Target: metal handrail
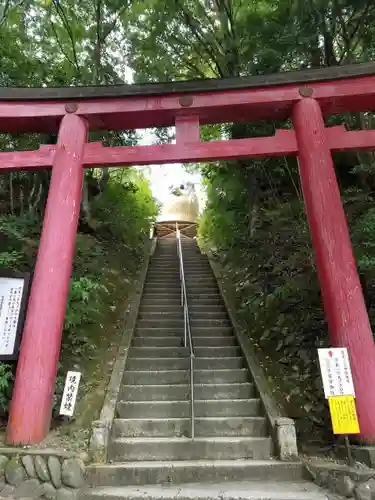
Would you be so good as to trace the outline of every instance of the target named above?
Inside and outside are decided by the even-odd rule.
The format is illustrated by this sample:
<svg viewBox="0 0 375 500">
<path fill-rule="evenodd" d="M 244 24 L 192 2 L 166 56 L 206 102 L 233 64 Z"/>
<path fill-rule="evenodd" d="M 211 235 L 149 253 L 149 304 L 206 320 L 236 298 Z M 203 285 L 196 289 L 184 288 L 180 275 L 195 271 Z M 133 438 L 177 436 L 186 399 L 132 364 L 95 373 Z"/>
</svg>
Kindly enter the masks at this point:
<svg viewBox="0 0 375 500">
<path fill-rule="evenodd" d="M 194 361 L 195 357 L 191 333 L 189 314 L 187 298 L 186 286 L 184 268 L 182 248 L 179 228 L 178 227 L 178 223 L 176 223 L 176 233 L 177 251 L 179 259 L 181 290 L 181 306 L 183 307 L 184 315 L 184 348 L 189 347 L 190 367 L 190 404 L 191 426 L 191 438 L 194 439 L 195 435 L 194 397 Z"/>
</svg>

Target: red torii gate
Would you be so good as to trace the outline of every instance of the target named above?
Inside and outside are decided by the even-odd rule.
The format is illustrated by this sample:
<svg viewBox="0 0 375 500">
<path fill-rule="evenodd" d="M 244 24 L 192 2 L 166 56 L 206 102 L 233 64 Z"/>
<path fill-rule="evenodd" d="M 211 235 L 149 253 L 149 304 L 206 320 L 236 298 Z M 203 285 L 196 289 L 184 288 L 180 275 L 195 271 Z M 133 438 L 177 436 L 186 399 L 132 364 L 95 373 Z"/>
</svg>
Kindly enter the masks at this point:
<svg viewBox="0 0 375 500">
<path fill-rule="evenodd" d="M 36 151 L 0 153 L 0 171 L 53 169 L 37 260 L 25 324 L 8 426 L 8 442 L 12 444 L 39 443 L 48 432 L 56 373 L 80 208 L 83 167 L 139 165 L 292 155 L 298 155 L 301 181 L 332 345 L 348 347 L 350 353 L 362 439 L 366 443 L 375 443 L 375 392 L 373 388 L 375 377 L 374 342 L 354 258 L 330 151 L 375 149 L 375 130 L 347 131 L 342 126 L 325 128 L 323 115 L 375 110 L 375 62 L 336 68 L 237 79 L 105 87 L 46 89 L 0 89 L 0 132 L 58 132 L 57 146 L 42 146 Z M 285 119 L 292 116 L 294 130 L 280 130 L 272 137 L 209 142 L 200 142 L 200 124 L 231 122 L 247 122 L 266 119 Z M 118 130 L 176 125 L 176 144 L 126 147 L 104 147 L 99 143 L 86 143 L 88 130 Z"/>
</svg>

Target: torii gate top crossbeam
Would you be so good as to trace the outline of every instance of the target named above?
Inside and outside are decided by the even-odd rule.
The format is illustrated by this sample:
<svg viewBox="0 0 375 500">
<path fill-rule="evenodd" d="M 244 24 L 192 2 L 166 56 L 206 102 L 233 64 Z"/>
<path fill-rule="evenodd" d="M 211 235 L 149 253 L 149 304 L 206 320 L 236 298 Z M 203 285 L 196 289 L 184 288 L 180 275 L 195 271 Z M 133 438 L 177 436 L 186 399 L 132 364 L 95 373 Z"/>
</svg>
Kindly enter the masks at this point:
<svg viewBox="0 0 375 500">
<path fill-rule="evenodd" d="M 339 67 L 243 78 L 137 85 L 103 87 L 35 88 L 0 88 L 0 132 L 49 132 L 58 130 L 59 124 L 67 109 L 87 119 L 90 130 L 116 130 L 168 126 L 173 126 L 177 116 L 196 116 L 201 124 L 229 122 L 247 122 L 265 119 L 284 119 L 290 117 L 292 107 L 305 95 L 312 95 L 319 103 L 324 114 L 375 110 L 375 62 Z"/>
</svg>

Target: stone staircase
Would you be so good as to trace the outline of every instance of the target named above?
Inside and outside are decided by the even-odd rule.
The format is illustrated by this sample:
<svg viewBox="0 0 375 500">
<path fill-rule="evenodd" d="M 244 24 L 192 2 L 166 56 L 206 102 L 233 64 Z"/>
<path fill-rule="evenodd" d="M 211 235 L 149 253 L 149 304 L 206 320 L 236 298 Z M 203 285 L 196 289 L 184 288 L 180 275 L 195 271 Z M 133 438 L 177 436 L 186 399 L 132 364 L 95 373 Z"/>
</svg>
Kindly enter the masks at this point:
<svg viewBox="0 0 375 500">
<path fill-rule="evenodd" d="M 207 258 L 200 253 L 194 240 L 182 239 L 185 274 L 192 336 L 195 355 L 194 378 L 195 439 L 191 440 L 189 349 L 183 347 L 184 325 L 176 242 L 174 238 L 159 241 L 149 266 L 139 312 L 136 329 L 129 354 L 113 427 L 112 439 L 108 451 L 110 464 L 90 466 L 88 473 L 89 488 L 84 492 L 84 498 L 92 500 L 104 497 L 118 499 L 146 497 L 175 498 L 177 489 L 182 498 L 232 495 L 229 491 L 245 490 L 248 498 L 257 498 L 261 490 L 264 494 L 258 498 L 323 499 L 324 495 L 313 485 L 304 480 L 303 468 L 300 462 L 282 462 L 273 458 L 273 445 L 264 413 L 233 331 Z M 264 489 L 267 482 L 268 488 L 266 498 Z"/>
</svg>

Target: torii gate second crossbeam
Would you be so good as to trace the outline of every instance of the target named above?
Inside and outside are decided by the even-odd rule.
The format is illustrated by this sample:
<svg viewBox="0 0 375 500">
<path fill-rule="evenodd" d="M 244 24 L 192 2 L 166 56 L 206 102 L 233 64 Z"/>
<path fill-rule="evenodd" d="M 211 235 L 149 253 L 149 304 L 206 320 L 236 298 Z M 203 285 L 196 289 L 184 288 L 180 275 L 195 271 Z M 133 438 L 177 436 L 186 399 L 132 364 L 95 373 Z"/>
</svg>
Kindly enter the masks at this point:
<svg viewBox="0 0 375 500">
<path fill-rule="evenodd" d="M 325 128 L 323 115 L 375 110 L 375 63 L 343 67 L 236 79 L 98 88 L 30 89 L 0 89 L 0 132 L 58 132 L 57 146 L 41 146 L 39 150 L 13 153 L 0 153 L 0 171 L 29 170 L 52 168 L 52 173 L 42 232 L 23 336 L 8 424 L 8 443 L 13 444 L 30 444 L 42 441 L 49 429 L 52 402 L 80 208 L 84 167 L 153 164 L 294 155 L 298 156 L 301 182 L 332 346 L 347 347 L 350 353 L 362 441 L 375 443 L 375 392 L 372 387 L 375 376 L 374 343 L 354 258 L 331 155 L 331 151 L 375 150 L 375 130 L 346 131 L 344 127 Z M 272 137 L 210 142 L 200 142 L 200 124 L 285 119 L 292 117 L 294 130 L 280 130 Z M 86 142 L 88 130 L 117 130 L 169 126 L 176 125 L 176 144 L 109 148 L 98 144 Z"/>
</svg>

